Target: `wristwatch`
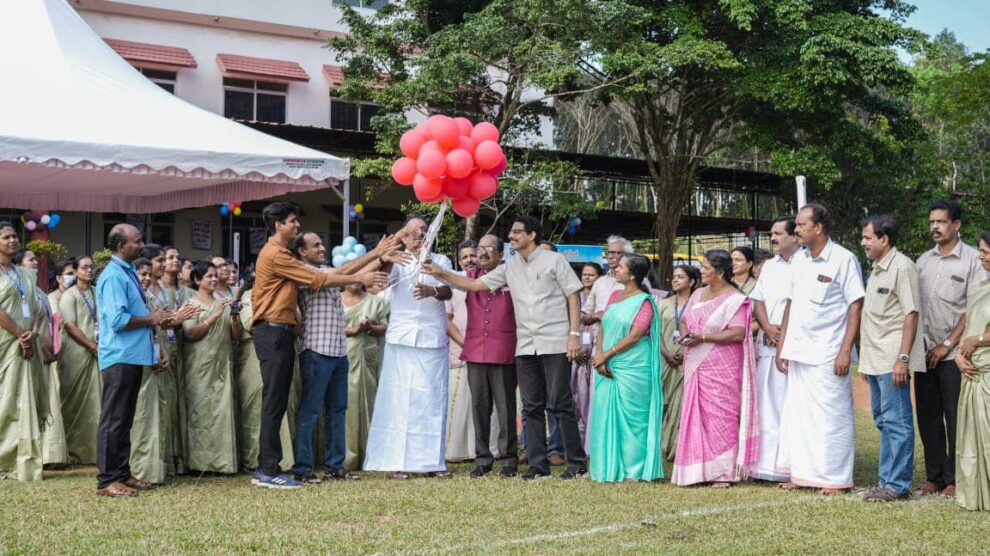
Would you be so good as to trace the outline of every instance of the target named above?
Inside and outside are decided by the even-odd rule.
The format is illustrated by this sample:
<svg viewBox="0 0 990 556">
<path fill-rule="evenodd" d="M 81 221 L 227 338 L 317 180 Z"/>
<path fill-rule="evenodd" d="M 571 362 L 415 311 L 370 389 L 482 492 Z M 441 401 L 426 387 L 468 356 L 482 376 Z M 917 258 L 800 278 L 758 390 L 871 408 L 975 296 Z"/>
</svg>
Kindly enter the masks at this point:
<svg viewBox="0 0 990 556">
<path fill-rule="evenodd" d="M 910 360 L 910 356 L 907 354 L 899 354 L 898 356 L 898 360 L 903 363 L 907 364 Z"/>
<path fill-rule="evenodd" d="M 953 346 L 953 343 L 948 339 L 947 339 L 943 341 L 941 345 L 945 347 L 951 351 Z"/>
<path fill-rule="evenodd" d="M 570 331 L 569 334 L 570 336 L 579 337 L 581 336 L 581 333 L 577 331 Z"/>
</svg>

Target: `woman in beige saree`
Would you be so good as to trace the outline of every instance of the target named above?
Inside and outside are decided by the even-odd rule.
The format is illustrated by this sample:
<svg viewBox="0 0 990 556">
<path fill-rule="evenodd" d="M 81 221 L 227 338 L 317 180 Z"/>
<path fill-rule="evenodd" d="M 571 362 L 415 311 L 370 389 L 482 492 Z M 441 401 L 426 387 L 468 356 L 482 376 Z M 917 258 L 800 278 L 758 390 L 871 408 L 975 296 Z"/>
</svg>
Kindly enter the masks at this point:
<svg viewBox="0 0 990 556">
<path fill-rule="evenodd" d="M 346 414 L 346 447 L 345 468 L 350 471 L 359 470 L 365 458 L 368 436 L 380 370 L 380 352 L 379 345 L 386 331 L 390 304 L 377 296 L 368 294 L 360 283 L 346 287 L 341 298 L 345 311 L 345 320 L 349 368 L 348 385 L 348 406 Z"/>
<path fill-rule="evenodd" d="M 66 441 L 70 463 L 81 464 L 95 464 L 97 430 L 102 400 L 102 381 L 97 359 L 97 348 L 99 329 L 95 291 L 92 286 L 95 278 L 94 260 L 86 255 L 75 260 L 75 286 L 67 290 L 61 297 L 59 306 L 62 324 L 59 372 L 61 407 L 65 427 Z"/>
</svg>

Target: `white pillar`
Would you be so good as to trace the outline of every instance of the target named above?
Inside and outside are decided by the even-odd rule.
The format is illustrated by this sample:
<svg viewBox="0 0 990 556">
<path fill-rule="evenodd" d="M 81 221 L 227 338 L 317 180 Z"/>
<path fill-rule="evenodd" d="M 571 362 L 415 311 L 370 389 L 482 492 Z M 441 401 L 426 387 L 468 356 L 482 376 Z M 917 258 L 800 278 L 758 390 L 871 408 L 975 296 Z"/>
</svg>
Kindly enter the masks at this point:
<svg viewBox="0 0 990 556">
<path fill-rule="evenodd" d="M 798 211 L 799 209 L 807 204 L 806 177 L 802 175 L 796 176 L 797 207 Z"/>
<path fill-rule="evenodd" d="M 350 235 L 349 216 L 350 194 L 349 179 L 342 181 L 343 196 L 342 219 L 342 225 L 343 239 Z"/>
</svg>

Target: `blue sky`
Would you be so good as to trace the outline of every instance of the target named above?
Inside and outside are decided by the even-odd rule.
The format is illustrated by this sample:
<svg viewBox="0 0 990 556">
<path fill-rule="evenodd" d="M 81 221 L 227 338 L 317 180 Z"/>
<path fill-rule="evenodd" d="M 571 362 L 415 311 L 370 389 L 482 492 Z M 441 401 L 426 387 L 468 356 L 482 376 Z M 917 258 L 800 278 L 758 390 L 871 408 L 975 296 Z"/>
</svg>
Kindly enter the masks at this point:
<svg viewBox="0 0 990 556">
<path fill-rule="evenodd" d="M 990 49 L 990 32 L 986 32 L 990 24 L 990 0 L 907 0 L 918 8 L 907 21 L 910 26 L 920 30 L 931 36 L 946 28 L 955 33 L 957 39 L 966 45 L 970 52 L 982 52 Z"/>
</svg>

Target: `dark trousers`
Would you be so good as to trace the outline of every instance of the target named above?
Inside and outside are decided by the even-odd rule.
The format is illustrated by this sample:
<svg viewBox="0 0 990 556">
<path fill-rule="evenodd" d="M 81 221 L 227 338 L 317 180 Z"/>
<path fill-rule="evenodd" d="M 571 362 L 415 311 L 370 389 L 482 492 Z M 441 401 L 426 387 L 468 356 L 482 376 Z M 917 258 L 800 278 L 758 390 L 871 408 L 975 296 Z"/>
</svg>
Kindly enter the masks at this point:
<svg viewBox="0 0 990 556">
<path fill-rule="evenodd" d="M 323 462 L 325 472 L 342 470 L 346 449 L 345 430 L 346 426 L 345 419 L 348 400 L 348 384 L 349 364 L 346 356 L 335 357 L 325 356 L 308 349 L 300 353 L 300 371 L 302 382 L 302 393 L 296 417 L 296 437 L 294 441 L 294 452 L 295 462 L 292 471 L 304 475 L 312 473 L 313 469 L 314 432 L 320 415 L 324 414 L 324 430 L 325 434 Z"/>
<path fill-rule="evenodd" d="M 567 360 L 566 354 L 557 354 L 516 356 L 517 373 L 523 404 L 523 415 L 527 422 L 526 433 L 526 448 L 530 466 L 544 473 L 550 473 L 550 468 L 547 456 L 546 421 L 545 413 L 548 403 L 557 420 L 564 446 L 565 456 L 570 466 L 585 467 L 587 458 L 582 445 L 570 386 L 571 380 L 571 363 Z"/>
<path fill-rule="evenodd" d="M 100 372 L 103 383 L 102 402 L 98 427 L 97 444 L 98 489 L 103 489 L 116 482 L 124 482 L 131 478 L 129 460 L 131 449 L 131 431 L 142 380 L 143 367 L 138 365 L 115 364 Z"/>
<path fill-rule="evenodd" d="M 471 393 L 476 452 L 475 464 L 480 467 L 490 468 L 494 460 L 490 448 L 491 418 L 493 403 L 498 417 L 499 435 L 498 450 L 500 454 L 500 464 L 503 469 L 516 468 L 518 461 L 518 438 L 516 420 L 515 390 L 517 386 L 515 366 L 467 362 L 469 388 Z"/>
<path fill-rule="evenodd" d="M 918 429 L 923 445 L 927 480 L 940 487 L 955 484 L 955 465 L 957 409 L 961 386 L 961 374 L 955 362 L 947 359 L 925 373 L 915 373 L 915 389 Z"/>
<path fill-rule="evenodd" d="M 287 408 L 294 365 L 295 351 L 292 331 L 287 328 L 273 326 L 266 323 L 260 323 L 253 328 L 253 340 L 260 365 L 263 385 L 262 396 L 262 411 L 259 440 L 259 466 L 266 475 L 274 477 L 283 474 L 279 464 L 283 457 L 283 451 L 280 436 L 280 427 Z"/>
</svg>

